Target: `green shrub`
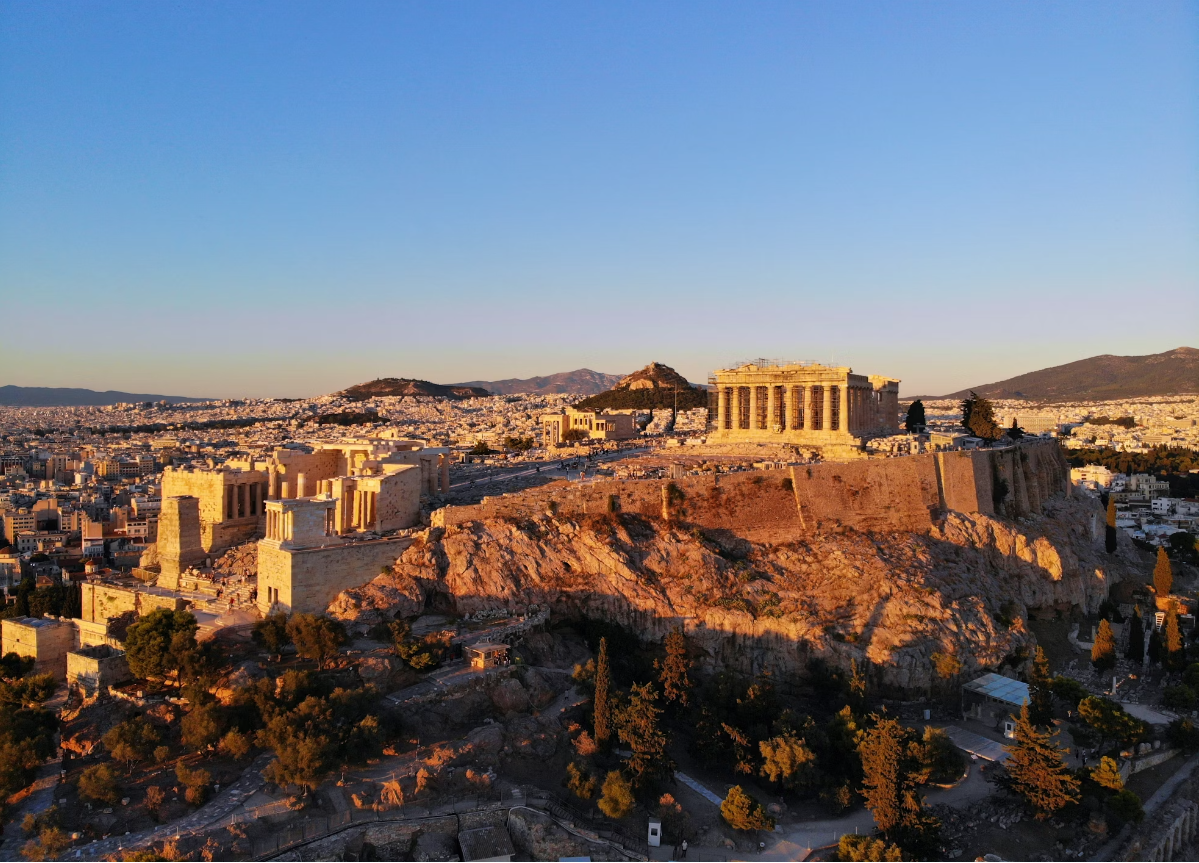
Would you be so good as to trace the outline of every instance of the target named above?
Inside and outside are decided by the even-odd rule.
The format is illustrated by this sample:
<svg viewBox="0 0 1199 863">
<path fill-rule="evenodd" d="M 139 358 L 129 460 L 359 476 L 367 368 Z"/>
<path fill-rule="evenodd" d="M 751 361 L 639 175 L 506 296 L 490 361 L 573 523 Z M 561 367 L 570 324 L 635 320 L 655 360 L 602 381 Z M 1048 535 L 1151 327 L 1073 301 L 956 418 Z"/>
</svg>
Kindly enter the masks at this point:
<svg viewBox="0 0 1199 863">
<path fill-rule="evenodd" d="M 108 764 L 102 763 L 91 766 L 84 770 L 78 781 L 78 788 L 80 795 L 94 802 L 103 803 L 113 805 L 120 800 L 120 788 L 112 769 Z"/>
<path fill-rule="evenodd" d="M 1169 709 L 1179 712 L 1185 712 L 1193 709 L 1196 703 L 1196 694 L 1192 688 L 1184 684 L 1176 686 L 1167 687 L 1163 693 L 1162 704 Z"/>
</svg>

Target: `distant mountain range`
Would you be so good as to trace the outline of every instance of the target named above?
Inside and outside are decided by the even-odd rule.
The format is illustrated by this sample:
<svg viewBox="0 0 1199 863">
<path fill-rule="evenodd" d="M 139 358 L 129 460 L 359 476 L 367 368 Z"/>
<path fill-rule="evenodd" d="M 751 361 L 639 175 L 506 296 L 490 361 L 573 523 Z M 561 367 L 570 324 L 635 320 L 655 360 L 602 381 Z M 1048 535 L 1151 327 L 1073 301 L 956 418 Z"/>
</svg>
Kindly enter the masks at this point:
<svg viewBox="0 0 1199 863">
<path fill-rule="evenodd" d="M 482 388 L 498 395 L 504 395 L 521 393 L 540 394 L 568 394 L 594 395 L 614 387 L 620 382 L 621 376 L 602 373 L 584 368 L 573 371 L 525 379 L 507 379 L 496 381 L 472 381 L 450 385 L 458 387 L 473 387 Z"/>
<path fill-rule="evenodd" d="M 0 405 L 16 407 L 89 406 L 103 406 L 125 403 L 165 401 L 171 403 L 205 402 L 212 399 L 114 391 L 97 391 L 81 388 L 26 387 L 7 385 L 0 387 Z"/>
<path fill-rule="evenodd" d="M 1102 355 L 1018 376 L 1007 380 L 961 390 L 940 398 L 963 398 L 972 391 L 988 399 L 1023 399 L 1054 402 L 1088 400 L 1108 400 L 1199 393 L 1199 350 L 1189 347 L 1180 347 L 1163 353 L 1143 356 Z"/>
<path fill-rule="evenodd" d="M 492 394 L 484 388 L 465 385 L 441 385 L 417 379 L 383 378 L 349 387 L 338 394 L 344 397 L 359 401 L 375 397 L 396 396 L 433 396 L 454 399 L 466 399 L 474 397 L 486 397 Z"/>
<path fill-rule="evenodd" d="M 680 410 L 688 410 L 698 407 L 706 407 L 708 403 L 707 391 L 690 383 L 669 366 L 655 362 L 623 378 L 610 390 L 590 397 L 576 404 L 575 408 L 588 410 L 609 408 L 620 409 L 635 409 L 672 408 L 676 406 Z"/>
</svg>

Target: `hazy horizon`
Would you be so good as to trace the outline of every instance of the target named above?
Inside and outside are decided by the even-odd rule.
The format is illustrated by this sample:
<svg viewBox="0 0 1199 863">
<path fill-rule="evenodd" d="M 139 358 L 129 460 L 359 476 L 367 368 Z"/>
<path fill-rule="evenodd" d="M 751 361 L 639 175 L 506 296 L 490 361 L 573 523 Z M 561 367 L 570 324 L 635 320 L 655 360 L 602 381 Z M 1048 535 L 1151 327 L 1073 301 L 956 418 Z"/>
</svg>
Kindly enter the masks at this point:
<svg viewBox="0 0 1199 863">
<path fill-rule="evenodd" d="M 9 3 L 0 25 L 0 383 L 216 397 L 317 395 L 383 376 L 447 382 L 530 377 L 583 368 L 619 375 L 660 360 L 694 381 L 736 360 L 761 356 L 833 362 L 902 379 L 903 395 L 946 393 L 1101 354 L 1145 355 L 1193 343 L 1199 316 L 1199 127 L 1194 98 L 1199 19 L 1194 3 L 928 4 L 836 3 L 559 6 L 543 3 L 433 5 L 280 3 L 131 6 L 117 3 Z"/>
</svg>

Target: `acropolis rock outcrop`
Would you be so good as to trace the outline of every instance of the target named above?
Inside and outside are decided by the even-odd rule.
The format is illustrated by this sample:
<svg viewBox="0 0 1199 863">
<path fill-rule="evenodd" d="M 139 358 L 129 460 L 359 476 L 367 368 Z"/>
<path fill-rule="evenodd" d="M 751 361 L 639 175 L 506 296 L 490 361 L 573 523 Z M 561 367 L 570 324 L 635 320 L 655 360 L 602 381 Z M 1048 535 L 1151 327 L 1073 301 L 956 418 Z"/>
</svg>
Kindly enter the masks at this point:
<svg viewBox="0 0 1199 863">
<path fill-rule="evenodd" d="M 1116 556 L 1104 553 L 1099 506 L 1089 499 L 1065 497 L 1063 484 L 1049 476 L 1016 476 L 1010 484 L 1025 495 L 1020 518 L 947 509 L 925 515 L 927 525 L 904 523 L 901 528 L 863 530 L 832 519 L 751 518 L 736 522 L 765 499 L 814 500 L 815 488 L 786 488 L 776 472 L 760 472 L 765 478 L 740 506 L 706 519 L 693 491 L 685 493 L 696 521 L 637 513 L 564 513 L 464 521 L 424 532 L 390 571 L 361 588 L 342 592 L 329 610 L 361 630 L 391 616 L 417 614 L 428 605 L 449 606 L 464 614 L 486 609 L 549 605 L 555 617 L 590 616 L 622 624 L 646 639 L 659 641 L 673 626 L 683 626 L 703 654 L 703 665 L 786 676 L 803 673 L 810 658 L 820 657 L 846 668 L 854 659 L 877 684 L 898 690 L 924 689 L 935 682 L 930 656 L 936 652 L 958 656 L 964 673 L 995 665 L 1034 640 L 1020 619 L 1031 609 L 1097 608 L 1113 582 L 1136 571 L 1138 552 L 1123 543 Z M 740 488 L 726 479 L 721 500 L 736 498 Z M 858 512 L 881 527 L 884 513 Z M 840 489 L 848 502 L 857 499 L 852 488 Z M 898 516 L 911 522 L 919 508 Z M 909 468 L 881 463 L 892 472 Z"/>
</svg>

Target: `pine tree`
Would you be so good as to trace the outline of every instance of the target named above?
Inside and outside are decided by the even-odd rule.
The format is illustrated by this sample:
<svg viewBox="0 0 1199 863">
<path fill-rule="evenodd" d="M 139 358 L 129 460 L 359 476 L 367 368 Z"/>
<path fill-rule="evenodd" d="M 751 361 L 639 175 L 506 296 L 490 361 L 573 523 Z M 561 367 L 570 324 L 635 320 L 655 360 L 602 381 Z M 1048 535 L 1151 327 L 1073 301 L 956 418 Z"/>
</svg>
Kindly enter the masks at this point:
<svg viewBox="0 0 1199 863">
<path fill-rule="evenodd" d="M 1166 666 L 1172 670 L 1180 671 L 1186 668 L 1186 652 L 1179 628 L 1177 612 L 1173 604 L 1166 613 L 1163 629 L 1165 633 L 1164 644 Z"/>
<path fill-rule="evenodd" d="M 688 672 L 692 664 L 687 655 L 687 640 L 681 629 L 676 627 L 666 636 L 664 643 L 666 658 L 660 663 L 655 660 L 655 665 L 659 670 L 659 679 L 663 687 L 663 693 L 666 700 L 676 702 L 682 706 L 687 706 L 689 701 L 689 691 L 692 685 Z"/>
<path fill-rule="evenodd" d="M 1134 613 L 1129 624 L 1128 646 L 1126 652 L 1126 658 L 1137 663 L 1142 663 L 1144 659 L 1144 626 L 1139 606 L 1134 609 Z"/>
<path fill-rule="evenodd" d="M 1050 733 L 1038 731 L 1031 722 L 1028 706 L 1024 705 L 1017 720 L 1013 744 L 1005 747 L 1010 756 L 1005 764 L 1009 784 L 1013 791 L 1024 798 L 1032 808 L 1038 821 L 1046 819 L 1066 805 L 1079 799 L 1079 782 L 1071 773 L 1064 760 L 1063 751 L 1057 744 Z"/>
<path fill-rule="evenodd" d="M 1114 635 L 1110 623 L 1104 618 L 1100 622 L 1092 649 L 1092 663 L 1095 668 L 1101 670 L 1107 670 L 1113 668 L 1116 662 L 1116 648 Z"/>
<path fill-rule="evenodd" d="M 673 769 L 673 763 L 666 753 L 668 738 L 659 725 L 659 719 L 662 709 L 657 706 L 657 693 L 652 683 L 632 685 L 628 706 L 621 712 L 618 731 L 619 739 L 631 748 L 632 755 L 625 761 L 633 786 L 641 790 L 653 781 L 671 773 Z"/>
<path fill-rule="evenodd" d="M 858 749 L 864 776 L 864 785 L 862 792 L 880 830 L 889 841 L 896 842 L 910 855 L 922 860 L 933 850 L 940 827 L 939 820 L 925 812 L 917 786 L 924 769 L 915 756 L 920 748 L 911 731 L 894 719 L 875 717 L 876 724 L 859 738 Z"/>
<path fill-rule="evenodd" d="M 1042 647 L 1038 645 L 1029 673 L 1030 713 L 1032 721 L 1036 726 L 1048 726 L 1052 721 L 1052 681 L 1049 663 Z"/>
<path fill-rule="evenodd" d="M 599 647 L 595 678 L 595 692 L 593 697 L 594 719 L 594 736 L 597 743 L 605 747 L 611 738 L 612 730 L 610 695 L 611 682 L 609 668 L 606 638 L 601 637 Z"/>
<path fill-rule="evenodd" d="M 994 416 L 994 409 L 990 400 L 981 397 L 972 391 L 969 397 L 961 403 L 963 418 L 963 426 L 975 436 L 990 441 L 994 441 L 1002 435 L 1003 431 L 996 422 Z"/>
<path fill-rule="evenodd" d="M 1105 542 L 1105 548 L 1108 554 L 1113 554 L 1117 550 L 1116 517 L 1116 504 L 1114 498 L 1109 496 L 1106 517 Z"/>
<path fill-rule="evenodd" d="M 1164 547 L 1159 546 L 1153 576 L 1156 593 L 1159 598 L 1164 598 L 1170 595 L 1173 582 L 1172 570 L 1170 562 Z"/>
<path fill-rule="evenodd" d="M 885 835 L 891 832 L 899 825 L 901 814 L 901 769 L 907 734 L 905 729 L 894 719 L 882 719 L 871 729 L 863 734 L 858 748 L 864 772 L 864 787 L 862 791 L 867 807 L 873 814 L 878 827 Z"/>
</svg>

